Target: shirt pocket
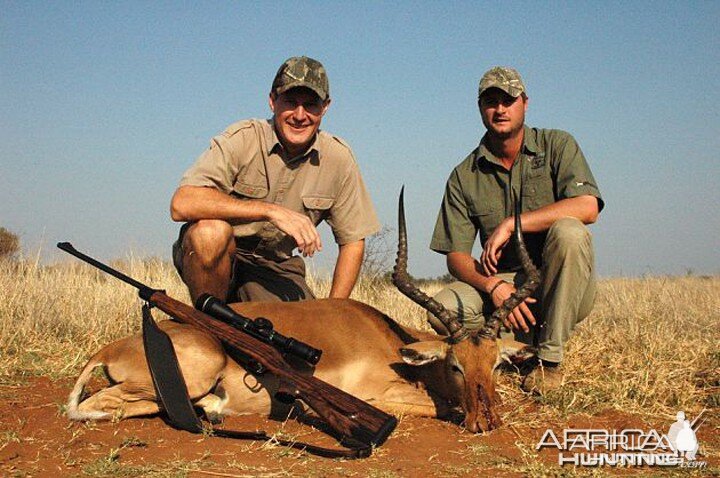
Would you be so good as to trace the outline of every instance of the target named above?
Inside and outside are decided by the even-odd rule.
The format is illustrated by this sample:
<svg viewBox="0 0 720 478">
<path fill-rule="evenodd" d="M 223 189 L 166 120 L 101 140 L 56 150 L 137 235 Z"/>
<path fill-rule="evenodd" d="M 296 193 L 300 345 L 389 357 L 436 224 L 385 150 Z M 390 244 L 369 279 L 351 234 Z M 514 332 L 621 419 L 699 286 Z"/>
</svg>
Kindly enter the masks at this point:
<svg viewBox="0 0 720 478">
<path fill-rule="evenodd" d="M 487 202 L 469 204 L 470 219 L 479 233 L 481 242 L 483 244 L 492 233 L 504 219 L 504 211 L 499 203 Z"/>
<path fill-rule="evenodd" d="M 324 197 L 326 196 L 307 195 L 302 198 L 304 208 L 308 216 L 315 225 L 319 224 L 323 220 L 329 216 L 330 210 L 334 203 L 334 198 Z"/>
<path fill-rule="evenodd" d="M 540 169 L 541 170 L 531 171 L 525 179 L 522 186 L 522 203 L 524 211 L 530 211 L 538 209 L 544 206 L 555 202 L 555 198 L 552 179 L 547 171 Z"/>
<path fill-rule="evenodd" d="M 237 181 L 233 187 L 233 195 L 240 198 L 253 199 L 261 199 L 267 197 L 269 192 L 267 187 L 263 186 L 255 185 L 247 183 L 241 181 Z"/>
</svg>

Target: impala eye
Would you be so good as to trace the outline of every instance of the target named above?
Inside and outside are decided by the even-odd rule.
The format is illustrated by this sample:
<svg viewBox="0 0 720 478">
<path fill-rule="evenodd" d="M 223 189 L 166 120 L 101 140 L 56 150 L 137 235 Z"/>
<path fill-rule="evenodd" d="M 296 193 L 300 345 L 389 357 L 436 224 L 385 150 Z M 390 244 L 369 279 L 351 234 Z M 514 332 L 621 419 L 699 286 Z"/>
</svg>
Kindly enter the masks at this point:
<svg viewBox="0 0 720 478">
<path fill-rule="evenodd" d="M 451 371 L 454 373 L 462 374 L 464 373 L 462 369 L 457 365 L 453 364 L 452 366 L 451 364 Z"/>
</svg>

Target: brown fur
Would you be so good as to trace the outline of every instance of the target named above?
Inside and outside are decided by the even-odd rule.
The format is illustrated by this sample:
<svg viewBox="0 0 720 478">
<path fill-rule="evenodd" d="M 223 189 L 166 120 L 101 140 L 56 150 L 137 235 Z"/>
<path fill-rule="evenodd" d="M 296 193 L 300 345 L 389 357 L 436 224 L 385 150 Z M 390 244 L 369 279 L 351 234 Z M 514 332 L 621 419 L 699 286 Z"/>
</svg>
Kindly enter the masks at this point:
<svg viewBox="0 0 720 478">
<path fill-rule="evenodd" d="M 236 311 L 250 318 L 263 317 L 270 319 L 281 334 L 298 339 L 324 351 L 316 369 L 299 363 L 300 369 L 319 378 L 388 412 L 427 416 L 444 416 L 452 405 L 460 405 L 466 413 L 466 427 L 474 432 L 499 426 L 500 420 L 494 409 L 495 396 L 493 370 L 499 361 L 501 352 L 514 354 L 525 346 L 514 341 L 470 340 L 450 346 L 443 336 L 402 327 L 374 308 L 354 300 L 323 299 L 300 302 L 239 303 L 231 305 Z M 266 375 L 255 378 L 227 356 L 217 340 L 190 326 L 165 321 L 160 324 L 173 341 L 192 400 L 210 416 L 254 413 L 267 414 L 278 410 L 279 404 L 270 400 L 278 386 L 273 377 Z M 77 420 L 136 416 L 157 412 L 158 408 L 140 337 L 134 336 L 109 344 L 93 356 L 81 373 L 68 401 L 68 417 Z M 80 403 L 80 398 L 92 370 L 99 365 L 105 365 L 111 384 Z"/>
</svg>

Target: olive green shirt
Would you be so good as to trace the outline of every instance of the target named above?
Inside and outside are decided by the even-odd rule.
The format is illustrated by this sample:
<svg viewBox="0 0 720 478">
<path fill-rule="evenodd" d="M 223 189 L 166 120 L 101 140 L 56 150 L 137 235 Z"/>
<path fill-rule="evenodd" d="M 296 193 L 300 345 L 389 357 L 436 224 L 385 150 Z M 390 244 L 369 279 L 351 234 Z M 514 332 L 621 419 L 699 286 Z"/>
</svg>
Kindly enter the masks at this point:
<svg viewBox="0 0 720 478">
<path fill-rule="evenodd" d="M 574 138 L 564 131 L 532 128 L 525 126 L 523 145 L 518 157 L 509 172 L 502 164 L 486 147 L 484 141 L 454 169 L 449 178 L 430 246 L 432 250 L 445 254 L 452 252 L 471 253 L 477 234 L 483 245 L 503 219 L 513 214 L 512 191 L 521 198 L 522 212 L 531 211 L 566 198 L 588 195 L 597 197 L 599 210 L 604 206 L 598 187 L 585 158 Z M 546 233 L 523 234 L 531 256 L 537 265 L 542 265 L 541 253 Z M 517 271 L 520 267 L 513 248 L 506 248 L 498 264 L 499 272 Z"/>
<path fill-rule="evenodd" d="M 373 206 L 350 147 L 338 137 L 319 131 L 307 152 L 295 158 L 286 159 L 271 120 L 246 120 L 232 124 L 221 134 L 213 138 L 210 146 L 185 173 L 180 182 L 180 186 L 197 186 L 212 187 L 239 199 L 260 200 L 280 205 L 308 216 L 316 227 L 323 219 L 330 225 L 337 243 L 341 245 L 362 239 L 379 231 L 380 226 Z M 234 233 L 241 244 L 252 243 L 252 251 L 279 260 L 290 258 L 296 245 L 295 240 L 268 222 L 234 224 Z"/>
</svg>

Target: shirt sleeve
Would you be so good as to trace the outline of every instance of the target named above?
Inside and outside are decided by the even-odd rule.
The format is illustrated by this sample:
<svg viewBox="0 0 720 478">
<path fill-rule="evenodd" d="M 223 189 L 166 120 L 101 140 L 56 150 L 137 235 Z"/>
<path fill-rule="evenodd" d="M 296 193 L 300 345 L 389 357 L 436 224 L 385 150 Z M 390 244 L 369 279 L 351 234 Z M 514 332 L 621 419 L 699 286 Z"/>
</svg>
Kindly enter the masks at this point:
<svg viewBox="0 0 720 478">
<path fill-rule="evenodd" d="M 380 230 L 380 225 L 373 205 L 357 164 L 353 158 L 350 162 L 338 193 L 332 206 L 327 221 L 331 228 L 336 242 L 341 245 L 357 241 L 374 234 Z"/>
<path fill-rule="evenodd" d="M 201 154 L 194 164 L 186 171 L 181 179 L 179 186 L 191 186 L 212 187 L 227 194 L 232 192 L 234 182 L 239 170 L 238 156 L 233 152 L 242 151 L 246 142 L 243 132 L 236 127 L 231 126 L 225 132 L 212 138 L 209 148 Z"/>
<path fill-rule="evenodd" d="M 599 211 L 603 209 L 604 203 L 596 181 L 592 173 L 585 157 L 576 141 L 570 134 L 564 133 L 558 137 L 557 150 L 559 154 L 555 155 L 557 162 L 552 165 L 556 179 L 556 196 L 559 200 L 586 195 L 597 197 Z"/>
<path fill-rule="evenodd" d="M 430 249 L 440 253 L 459 252 L 471 253 L 477 233 L 476 228 L 470 217 L 469 210 L 462 191 L 458 173 L 456 168 L 451 175 L 447 182 L 445 192 L 437 219 L 431 242 Z"/>
</svg>

